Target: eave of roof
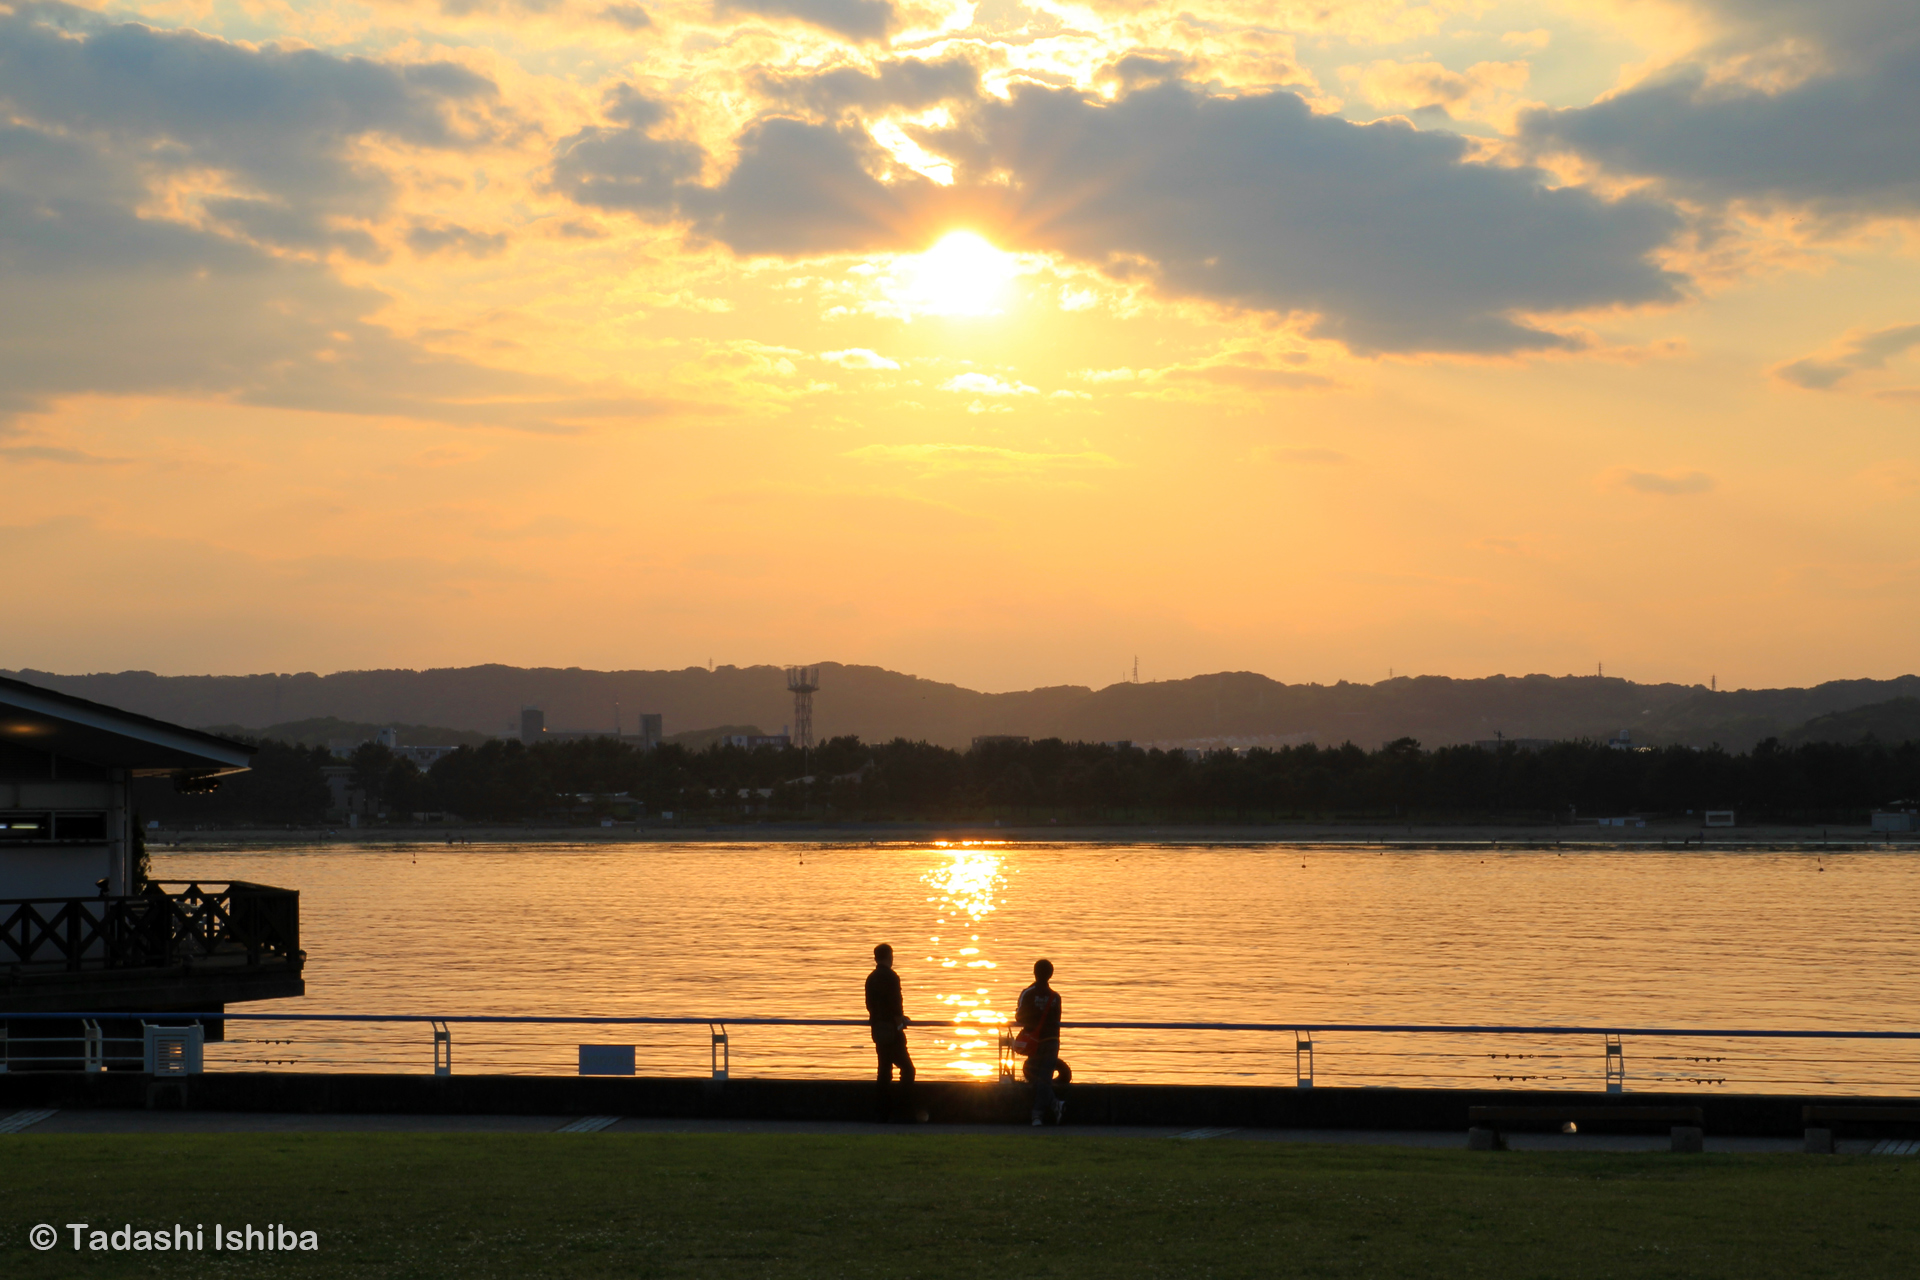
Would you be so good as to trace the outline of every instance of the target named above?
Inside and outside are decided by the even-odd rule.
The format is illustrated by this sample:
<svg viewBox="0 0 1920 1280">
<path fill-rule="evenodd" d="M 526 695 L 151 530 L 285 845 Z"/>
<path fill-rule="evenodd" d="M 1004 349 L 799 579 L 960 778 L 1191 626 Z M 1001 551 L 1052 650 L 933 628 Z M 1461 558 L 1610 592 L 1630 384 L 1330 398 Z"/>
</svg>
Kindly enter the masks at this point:
<svg viewBox="0 0 1920 1280">
<path fill-rule="evenodd" d="M 256 747 L 5 677 L 0 677 L 0 737 L 31 748 L 108 767 L 127 768 L 137 773 L 227 774 L 248 769 Z"/>
</svg>

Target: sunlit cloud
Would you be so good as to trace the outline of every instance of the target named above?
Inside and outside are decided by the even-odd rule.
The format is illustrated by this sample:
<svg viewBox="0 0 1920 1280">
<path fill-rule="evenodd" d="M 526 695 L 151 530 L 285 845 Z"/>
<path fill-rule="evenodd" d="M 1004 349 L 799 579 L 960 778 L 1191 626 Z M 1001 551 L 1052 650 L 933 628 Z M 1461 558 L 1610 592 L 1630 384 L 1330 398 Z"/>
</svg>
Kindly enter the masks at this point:
<svg viewBox="0 0 1920 1280">
<path fill-rule="evenodd" d="M 822 360 L 848 370 L 898 370 L 901 366 L 896 362 L 867 349 L 855 348 L 843 350 L 825 352 L 820 355 Z"/>
<path fill-rule="evenodd" d="M 1005 380 L 992 375 L 974 372 L 969 372 L 953 376 L 940 384 L 940 389 L 961 394 L 983 395 L 997 397 L 1007 397 L 1033 395 L 1038 394 L 1037 389 L 1022 382 Z"/>
<path fill-rule="evenodd" d="M 1811 390 L 1831 390 L 1858 373 L 1885 369 L 1889 363 L 1920 345 L 1920 324 L 1908 324 L 1885 328 L 1852 337 L 1841 344 L 1839 350 L 1831 356 L 1801 358 L 1775 369 L 1778 377 L 1796 386 Z"/>
</svg>

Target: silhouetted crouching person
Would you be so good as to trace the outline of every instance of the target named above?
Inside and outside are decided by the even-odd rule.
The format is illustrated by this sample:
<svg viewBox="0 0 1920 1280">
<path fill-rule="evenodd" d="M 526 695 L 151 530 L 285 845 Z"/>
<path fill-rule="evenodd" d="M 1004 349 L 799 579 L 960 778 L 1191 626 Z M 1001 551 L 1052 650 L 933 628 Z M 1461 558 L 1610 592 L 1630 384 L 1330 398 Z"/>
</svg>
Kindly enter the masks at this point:
<svg viewBox="0 0 1920 1280">
<path fill-rule="evenodd" d="M 865 982 L 865 998 L 871 1034 L 877 1053 L 877 1081 L 876 1100 L 878 1119 L 883 1123 L 891 1119 L 889 1101 L 894 1068 L 899 1068 L 902 1096 L 897 1110 L 903 1118 L 912 1118 L 912 1083 L 915 1078 L 915 1068 L 908 1051 L 904 1029 L 911 1021 L 904 1015 L 901 982 L 893 967 L 893 952 L 890 945 L 882 943 L 874 948 L 875 968 Z"/>
<path fill-rule="evenodd" d="M 1059 1052 L 1062 1000 L 1049 984 L 1054 968 L 1050 960 L 1040 959 L 1034 965 L 1035 982 L 1021 992 L 1016 1006 L 1015 1023 L 1030 1035 L 1033 1046 L 1024 1072 L 1034 1085 L 1032 1124 L 1038 1126 L 1050 1120 L 1057 1125 L 1063 1117 L 1064 1103 L 1055 1096 L 1053 1083 Z"/>
</svg>

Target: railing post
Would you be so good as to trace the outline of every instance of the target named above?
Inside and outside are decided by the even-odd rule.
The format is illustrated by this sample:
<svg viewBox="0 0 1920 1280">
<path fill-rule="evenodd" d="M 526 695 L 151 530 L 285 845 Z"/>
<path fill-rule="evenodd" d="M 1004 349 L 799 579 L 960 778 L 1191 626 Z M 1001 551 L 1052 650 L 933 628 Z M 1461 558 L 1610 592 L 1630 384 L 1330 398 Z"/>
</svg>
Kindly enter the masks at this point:
<svg viewBox="0 0 1920 1280">
<path fill-rule="evenodd" d="M 1626 1071 L 1625 1073 L 1623 1046 L 1619 1034 L 1607 1033 L 1605 1040 L 1605 1087 L 1607 1093 L 1623 1093 L 1625 1089 Z"/>
<path fill-rule="evenodd" d="M 84 1019 L 82 1023 L 84 1038 L 84 1070 L 89 1073 L 104 1071 L 104 1037 L 98 1022 L 93 1019 Z"/>
<path fill-rule="evenodd" d="M 432 1020 L 430 1024 L 433 1032 L 434 1060 L 434 1075 L 439 1076 L 450 1076 L 452 1068 L 451 1036 L 449 1027 L 444 1021 Z"/>
<path fill-rule="evenodd" d="M 710 1022 L 712 1078 L 718 1081 L 725 1081 L 729 1076 L 730 1063 L 729 1040 L 724 1024 Z"/>
<path fill-rule="evenodd" d="M 1311 1032 L 1296 1029 L 1296 1088 L 1313 1088 L 1314 1080 L 1314 1046 Z"/>
</svg>

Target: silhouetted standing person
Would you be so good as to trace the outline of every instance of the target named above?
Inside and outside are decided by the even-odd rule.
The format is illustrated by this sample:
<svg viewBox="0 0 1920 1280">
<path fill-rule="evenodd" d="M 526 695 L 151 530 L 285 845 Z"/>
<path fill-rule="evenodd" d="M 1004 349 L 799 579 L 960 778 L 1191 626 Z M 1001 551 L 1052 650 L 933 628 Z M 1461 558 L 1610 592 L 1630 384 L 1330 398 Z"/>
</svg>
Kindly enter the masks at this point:
<svg viewBox="0 0 1920 1280">
<path fill-rule="evenodd" d="M 877 1103 L 879 1118 L 884 1124 L 889 1118 L 888 1097 L 895 1067 L 899 1069 L 902 1090 L 901 1113 L 911 1118 L 911 1085 L 915 1078 L 915 1068 L 908 1052 L 905 1030 L 910 1021 L 904 1013 L 901 982 L 893 967 L 893 952 L 890 945 L 883 943 L 874 948 L 875 967 L 865 982 L 865 998 L 871 1034 L 877 1053 Z"/>
<path fill-rule="evenodd" d="M 1025 1072 L 1034 1085 L 1032 1124 L 1038 1127 L 1050 1119 L 1057 1124 L 1063 1116 L 1064 1103 L 1055 1097 L 1053 1083 L 1059 1052 L 1062 1000 L 1049 984 L 1055 968 L 1049 960 L 1039 958 L 1034 965 L 1035 982 L 1020 993 L 1016 1007 L 1015 1023 L 1031 1034 L 1034 1046 L 1028 1057 Z"/>
</svg>

